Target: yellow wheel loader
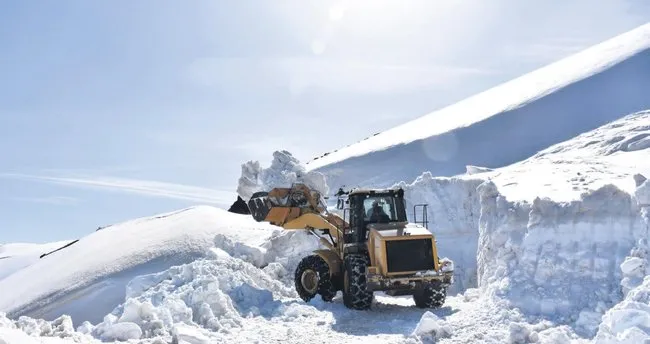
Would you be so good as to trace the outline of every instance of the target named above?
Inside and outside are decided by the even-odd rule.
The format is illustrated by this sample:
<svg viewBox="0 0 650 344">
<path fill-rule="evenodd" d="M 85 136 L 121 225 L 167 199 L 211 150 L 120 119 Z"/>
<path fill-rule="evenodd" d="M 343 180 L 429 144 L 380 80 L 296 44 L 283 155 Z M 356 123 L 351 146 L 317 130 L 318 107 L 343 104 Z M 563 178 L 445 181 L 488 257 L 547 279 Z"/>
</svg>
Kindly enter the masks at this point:
<svg viewBox="0 0 650 344">
<path fill-rule="evenodd" d="M 344 304 L 347 308 L 362 310 L 371 308 L 374 291 L 383 291 L 389 295 L 412 295 L 417 308 L 438 308 L 444 304 L 448 287 L 453 281 L 453 262 L 438 257 L 435 236 L 427 229 L 426 204 L 414 205 L 414 217 L 417 208 L 422 207 L 422 225 L 414 218 L 414 223 L 408 223 L 403 189 L 354 190 L 347 192 L 339 189 L 336 210 L 329 211 L 324 198 L 319 192 L 309 188 L 304 184 L 297 183 L 288 188 L 276 188 L 269 191 L 255 193 L 247 203 L 254 220 L 268 222 L 288 230 L 305 230 L 316 236 L 325 247 L 302 259 L 295 271 L 294 280 L 296 291 L 306 303 L 317 295 L 327 302 L 332 301 L 338 291 L 342 291 Z"/>
</svg>

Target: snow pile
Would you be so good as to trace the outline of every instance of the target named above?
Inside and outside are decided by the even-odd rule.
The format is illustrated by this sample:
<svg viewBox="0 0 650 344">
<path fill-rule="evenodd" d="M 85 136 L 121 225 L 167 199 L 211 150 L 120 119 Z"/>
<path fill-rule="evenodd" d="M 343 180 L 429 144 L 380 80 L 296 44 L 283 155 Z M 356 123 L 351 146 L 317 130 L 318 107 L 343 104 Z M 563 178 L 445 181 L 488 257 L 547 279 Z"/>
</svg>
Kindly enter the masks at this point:
<svg viewBox="0 0 650 344">
<path fill-rule="evenodd" d="M 92 342 L 93 338 L 102 341 L 143 340 L 138 343 L 152 342 L 167 343 L 171 341 L 197 343 L 208 343 L 230 334 L 235 329 L 240 329 L 248 318 L 286 316 L 285 309 L 291 306 L 284 301 L 298 298 L 293 286 L 293 271 L 301 258 L 319 248 L 317 240 L 303 232 L 275 230 L 261 244 L 256 240 L 242 240 L 233 232 L 216 234 L 214 244 L 205 257 L 186 264 L 173 266 L 164 271 L 136 276 L 126 284 L 124 298 L 107 316 L 101 309 L 93 309 L 95 318 L 102 319 L 96 325 L 86 319 L 74 329 L 72 319 L 66 315 L 52 321 L 38 320 L 23 316 L 16 321 L 0 317 L 0 327 L 19 330 L 30 336 L 50 337 L 57 336 Z M 0 332 L 1 337 L 7 332 Z"/>
<path fill-rule="evenodd" d="M 42 343 L 35 338 L 42 337 L 53 339 L 47 343 L 63 343 L 65 338 L 67 342 L 80 342 L 85 343 L 92 342 L 93 338 L 82 333 L 75 331 L 70 317 L 65 315 L 51 321 L 47 321 L 40 319 L 34 319 L 27 317 L 21 317 L 16 320 L 12 320 L 6 317 L 6 314 L 0 312 L 0 343 L 5 343 L 9 344 L 18 343 L 24 344 L 35 343 Z M 58 342 L 56 339 L 62 339 Z"/>
<path fill-rule="evenodd" d="M 133 220 L 91 233 L 73 245 L 37 261 L 33 264 L 16 272 L 0 281 L 0 311 L 5 312 L 12 318 L 24 315 L 51 320 L 66 314 L 71 316 L 74 321 L 81 319 L 97 322 L 124 300 L 126 285 L 133 277 L 163 271 L 172 266 L 185 264 L 208 255 L 214 244 L 213 240 L 217 234 L 228 234 L 232 240 L 252 243 L 263 242 L 277 227 L 262 223 L 258 223 L 248 216 L 230 213 L 224 210 L 206 206 L 199 206 L 156 216 Z"/>
<path fill-rule="evenodd" d="M 22 243 L 13 243 L 0 245 L 0 280 L 38 261 L 41 255 L 55 250 L 68 244 L 71 241 L 58 241 L 56 242 L 42 244 Z"/>
<path fill-rule="evenodd" d="M 276 151 L 272 154 L 274 158 L 269 168 L 261 168 L 259 161 L 250 161 L 242 165 L 242 174 L 239 180 L 237 192 L 242 199 L 247 202 L 254 193 L 260 191 L 265 191 L 267 192 L 276 187 L 289 187 L 294 183 L 299 182 L 304 183 L 309 187 L 326 196 L 329 192 L 329 188 L 326 182 L 324 175 L 318 172 L 312 171 L 307 172 L 304 166 L 294 157 L 287 151 Z"/>
<path fill-rule="evenodd" d="M 262 269 L 271 276 L 286 283 L 293 283 L 293 272 L 302 258 L 313 253 L 313 251 L 321 248 L 318 241 L 315 237 L 305 232 L 299 231 L 293 231 L 275 230 L 271 234 L 262 244 L 256 245 L 252 245 L 240 242 L 235 242 L 226 235 L 220 234 L 215 237 L 215 247 L 222 250 L 231 256 L 242 260 Z"/>
<path fill-rule="evenodd" d="M 129 283 L 126 302 L 121 305 L 112 313 L 106 316 L 103 321 L 95 326 L 86 323 L 85 327 L 95 337 L 105 340 L 111 340 L 129 337 L 129 339 L 164 337 L 171 337 L 178 332 L 183 332 L 183 326 L 189 325 L 202 331 L 221 332 L 227 333 L 234 328 L 242 327 L 243 318 L 254 316 L 274 316 L 283 308 L 282 298 L 296 297 L 295 291 L 251 264 L 232 257 L 222 250 L 215 248 L 214 259 L 198 260 L 189 264 L 174 267 L 164 272 L 138 277 Z M 204 333 L 206 337 L 212 334 Z"/>
<path fill-rule="evenodd" d="M 611 185 L 583 194 L 580 201 L 568 202 L 555 202 L 548 199 L 537 199 L 531 204 L 524 202 L 510 202 L 500 195 L 493 182 L 486 182 L 479 187 L 481 199 L 481 215 L 479 229 L 478 278 L 483 293 L 502 297 L 529 316 L 550 319 L 557 323 L 573 325 L 577 334 L 591 337 L 599 323 L 600 316 L 621 299 L 620 286 L 623 275 L 620 265 L 633 270 L 634 264 L 625 262 L 626 258 L 637 242 L 647 234 L 647 227 L 640 218 L 638 208 L 630 195 Z"/>
</svg>

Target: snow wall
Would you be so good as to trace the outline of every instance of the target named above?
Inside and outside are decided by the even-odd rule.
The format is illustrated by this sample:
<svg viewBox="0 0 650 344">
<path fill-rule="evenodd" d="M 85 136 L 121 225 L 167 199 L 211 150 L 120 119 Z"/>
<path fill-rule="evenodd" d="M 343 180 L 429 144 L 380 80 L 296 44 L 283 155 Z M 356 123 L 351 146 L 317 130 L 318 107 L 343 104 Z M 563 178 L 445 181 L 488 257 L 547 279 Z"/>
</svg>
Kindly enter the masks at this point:
<svg viewBox="0 0 650 344">
<path fill-rule="evenodd" d="M 427 171 L 411 183 L 401 182 L 393 186 L 405 188 L 408 216 L 411 221 L 419 222 L 423 220 L 421 208 L 414 211 L 414 205 L 428 203 L 428 227 L 436 237 L 440 257 L 452 258 L 455 266 L 455 282 L 449 291 L 450 296 L 463 293 L 470 288 L 478 288 L 482 294 L 503 299 L 529 317 L 531 322 L 546 320 L 571 326 L 581 336 L 592 337 L 596 334 L 602 316 L 643 283 L 648 230 L 648 208 L 642 205 L 650 203 L 644 177 L 638 175 L 634 177 L 639 186 L 636 195 L 631 195 L 610 184 L 583 194 L 578 201 L 558 202 L 548 199 L 537 198 L 531 203 L 523 201 L 510 201 L 500 194 L 495 184 L 480 174 L 452 177 L 435 177 Z M 292 182 L 294 178 L 278 178 L 288 173 L 275 162 L 269 169 L 257 168 L 255 184 L 270 187 L 275 185 L 268 181 Z M 300 163 L 287 152 L 275 153 L 275 160 L 290 158 L 289 173 L 300 169 Z"/>
<path fill-rule="evenodd" d="M 579 201 L 559 202 L 537 198 L 532 203 L 509 201 L 499 193 L 494 183 L 480 179 L 442 178 L 426 173 L 410 184 L 400 183 L 408 196 L 409 218 L 413 220 L 413 204 L 429 203 L 429 229 L 436 235 L 440 257 L 450 257 L 455 263 L 455 282 L 449 294 L 463 293 L 468 288 L 479 288 L 482 294 L 506 299 L 510 306 L 520 310 L 534 321 L 546 319 L 573 327 L 578 334 L 588 337 L 594 336 L 603 314 L 623 299 L 626 293 L 641 284 L 645 275 L 645 256 L 648 231 L 648 207 L 643 207 L 644 202 L 650 204 L 641 186 L 635 197 L 610 184 L 583 195 Z M 650 280 L 646 280 L 648 292 L 650 296 Z M 421 220 L 421 210 L 416 216 Z M 650 307 L 647 315 L 650 321 Z"/>
</svg>

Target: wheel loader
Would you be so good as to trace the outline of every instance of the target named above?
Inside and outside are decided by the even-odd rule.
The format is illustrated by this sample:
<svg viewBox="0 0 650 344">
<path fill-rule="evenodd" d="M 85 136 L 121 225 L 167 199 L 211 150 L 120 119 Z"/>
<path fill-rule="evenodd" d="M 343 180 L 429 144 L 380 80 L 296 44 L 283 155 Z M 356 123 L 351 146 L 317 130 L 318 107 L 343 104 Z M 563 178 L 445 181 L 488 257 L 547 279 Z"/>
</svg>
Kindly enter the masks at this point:
<svg viewBox="0 0 650 344">
<path fill-rule="evenodd" d="M 313 254 L 303 258 L 295 270 L 294 279 L 295 288 L 301 299 L 307 302 L 319 294 L 325 302 L 332 302 L 338 291 L 342 291 L 344 305 L 350 309 L 363 310 L 371 308 L 375 290 L 392 296 L 412 295 L 416 306 L 422 308 L 438 308 L 444 304 L 448 287 L 453 281 L 453 261 L 438 258 L 435 236 L 428 229 L 426 203 L 413 206 L 414 223 L 408 223 L 403 189 L 358 189 L 347 191 L 339 190 L 336 210 L 329 211 L 323 195 L 301 183 L 296 183 L 288 188 L 275 188 L 267 192 L 256 192 L 247 204 L 254 219 L 259 222 L 268 222 L 288 230 L 304 230 L 318 237 L 325 249 L 316 250 Z M 417 221 L 416 210 L 422 208 L 421 224 Z"/>
</svg>

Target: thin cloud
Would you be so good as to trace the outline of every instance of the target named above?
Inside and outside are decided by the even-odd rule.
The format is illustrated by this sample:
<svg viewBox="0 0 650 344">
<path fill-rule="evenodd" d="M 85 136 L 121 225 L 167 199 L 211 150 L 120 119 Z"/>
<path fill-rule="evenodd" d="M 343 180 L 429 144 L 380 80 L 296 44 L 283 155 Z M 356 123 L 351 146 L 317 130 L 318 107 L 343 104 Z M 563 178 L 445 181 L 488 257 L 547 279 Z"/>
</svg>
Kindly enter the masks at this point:
<svg viewBox="0 0 650 344">
<path fill-rule="evenodd" d="M 74 205 L 79 203 L 81 201 L 77 198 L 70 197 L 64 196 L 47 196 L 43 197 L 17 197 L 12 199 L 18 201 L 34 203 L 38 203 L 54 205 Z"/>
<path fill-rule="evenodd" d="M 95 177 L 91 176 L 77 177 L 62 177 L 44 176 L 20 174 L 0 174 L 1 178 L 11 178 L 46 182 L 63 185 L 81 187 L 87 187 L 126 192 L 139 194 L 149 196 L 178 199 L 223 206 L 230 205 L 236 197 L 236 193 L 200 187 L 156 181 L 132 179 L 113 177 Z"/>
</svg>

